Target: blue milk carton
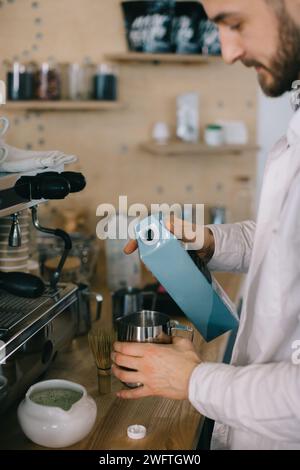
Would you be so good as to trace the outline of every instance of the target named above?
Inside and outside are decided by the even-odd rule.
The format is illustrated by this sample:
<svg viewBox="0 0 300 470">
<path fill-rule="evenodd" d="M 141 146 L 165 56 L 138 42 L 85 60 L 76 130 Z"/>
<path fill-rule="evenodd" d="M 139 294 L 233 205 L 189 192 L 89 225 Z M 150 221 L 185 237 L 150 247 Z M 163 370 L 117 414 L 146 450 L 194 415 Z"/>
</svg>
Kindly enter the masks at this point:
<svg viewBox="0 0 300 470">
<path fill-rule="evenodd" d="M 208 271 L 200 270 L 178 239 L 165 228 L 161 213 L 146 218 L 135 227 L 135 231 L 141 260 L 162 285 L 188 318 L 198 330 L 206 341 L 210 341 L 230 330 L 237 329 L 238 325 L 238 318 L 233 305 L 223 290 Z"/>
</svg>

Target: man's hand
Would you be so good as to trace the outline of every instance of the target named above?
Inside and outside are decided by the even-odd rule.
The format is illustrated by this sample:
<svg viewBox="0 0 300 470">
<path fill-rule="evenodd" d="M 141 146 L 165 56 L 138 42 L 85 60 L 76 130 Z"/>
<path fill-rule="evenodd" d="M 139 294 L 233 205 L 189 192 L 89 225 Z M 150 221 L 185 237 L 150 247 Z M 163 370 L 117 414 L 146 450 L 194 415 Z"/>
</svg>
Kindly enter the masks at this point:
<svg viewBox="0 0 300 470">
<path fill-rule="evenodd" d="M 212 232 L 209 228 L 201 226 L 201 227 L 195 225 L 173 216 L 169 220 L 165 221 L 165 225 L 168 230 L 172 233 L 179 239 L 186 243 L 195 243 L 196 238 L 203 239 L 202 245 L 198 247 L 197 253 L 200 258 L 207 263 L 208 263 L 213 256 L 215 249 L 215 244 L 214 237 Z M 138 246 L 136 240 L 130 240 L 127 244 L 124 249 L 125 254 L 131 254 L 136 250 Z M 184 234 L 188 234 L 200 232 L 202 230 L 204 231 L 203 236 L 196 237 L 193 239 L 185 237 Z"/>
<path fill-rule="evenodd" d="M 149 343 L 122 343 L 118 342 L 114 344 L 114 351 L 112 354 L 112 359 L 114 363 L 112 369 L 114 375 L 123 382 L 130 383 L 143 383 L 142 387 L 132 390 L 123 390 L 117 393 L 120 398 L 131 399 L 135 399 L 148 396 L 159 396 L 174 399 L 183 400 L 188 398 L 188 389 L 190 377 L 193 371 L 201 362 L 192 342 L 186 339 L 173 337 L 173 343 L 169 345 L 165 345 Z M 134 371 L 123 370 L 122 367 L 133 369 Z"/>
</svg>

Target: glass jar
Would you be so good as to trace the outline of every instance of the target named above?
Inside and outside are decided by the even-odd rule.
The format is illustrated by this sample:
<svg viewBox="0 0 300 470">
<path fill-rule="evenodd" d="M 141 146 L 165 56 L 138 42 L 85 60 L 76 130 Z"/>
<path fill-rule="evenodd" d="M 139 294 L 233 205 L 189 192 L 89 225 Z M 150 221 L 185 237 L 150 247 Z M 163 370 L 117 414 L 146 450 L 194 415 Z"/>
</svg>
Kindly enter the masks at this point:
<svg viewBox="0 0 300 470">
<path fill-rule="evenodd" d="M 101 64 L 96 67 L 96 72 L 93 79 L 93 96 L 95 100 L 116 101 L 118 98 L 118 78 L 116 68 L 115 66 L 108 64 Z"/>
<path fill-rule="evenodd" d="M 94 68 L 92 64 L 70 63 L 67 67 L 67 72 L 65 76 L 66 84 L 66 98 L 73 101 L 80 100 L 88 100 L 92 98 L 93 92 L 93 82 Z"/>
<path fill-rule="evenodd" d="M 42 100 L 59 100 L 61 97 L 61 80 L 59 66 L 52 62 L 45 62 L 41 64 L 39 70 L 35 74 L 35 98 Z"/>
<path fill-rule="evenodd" d="M 8 99 L 12 101 L 29 100 L 33 98 L 33 73 L 31 65 L 26 66 L 18 62 L 14 62 L 7 73 L 7 89 Z"/>
</svg>

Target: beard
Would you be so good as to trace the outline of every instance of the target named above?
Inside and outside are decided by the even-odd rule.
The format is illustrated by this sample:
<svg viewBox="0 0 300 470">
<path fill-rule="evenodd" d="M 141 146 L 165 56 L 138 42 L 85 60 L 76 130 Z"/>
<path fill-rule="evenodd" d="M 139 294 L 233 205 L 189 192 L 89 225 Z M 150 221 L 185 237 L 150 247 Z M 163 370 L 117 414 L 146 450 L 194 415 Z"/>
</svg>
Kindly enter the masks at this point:
<svg viewBox="0 0 300 470">
<path fill-rule="evenodd" d="M 259 67 L 263 70 L 258 73 L 258 80 L 263 91 L 267 96 L 274 97 L 280 96 L 287 91 L 291 91 L 292 83 L 299 78 L 300 68 L 300 30 L 286 11 L 280 13 L 278 20 L 279 24 L 279 44 L 277 50 L 277 55 L 273 58 L 269 67 L 267 67 L 256 61 L 252 60 L 243 60 L 244 65 L 248 67 Z"/>
</svg>

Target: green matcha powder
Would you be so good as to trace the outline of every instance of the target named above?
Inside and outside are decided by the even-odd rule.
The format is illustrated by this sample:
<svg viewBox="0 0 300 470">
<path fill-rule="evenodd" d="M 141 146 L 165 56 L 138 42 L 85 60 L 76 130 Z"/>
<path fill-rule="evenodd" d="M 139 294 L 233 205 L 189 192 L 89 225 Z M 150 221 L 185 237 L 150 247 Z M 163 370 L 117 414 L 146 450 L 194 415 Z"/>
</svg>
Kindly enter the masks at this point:
<svg viewBox="0 0 300 470">
<path fill-rule="evenodd" d="M 46 389 L 44 390 L 34 392 L 30 395 L 30 399 L 35 403 L 41 405 L 53 407 L 57 407 L 61 408 L 67 412 L 72 406 L 75 403 L 81 399 L 84 393 L 69 389 Z"/>
</svg>

